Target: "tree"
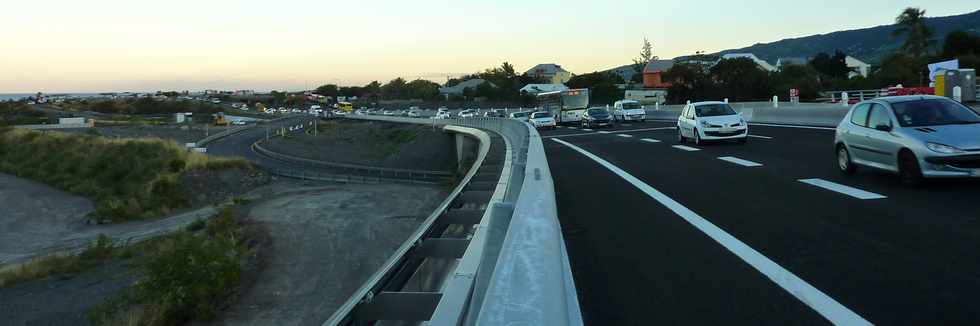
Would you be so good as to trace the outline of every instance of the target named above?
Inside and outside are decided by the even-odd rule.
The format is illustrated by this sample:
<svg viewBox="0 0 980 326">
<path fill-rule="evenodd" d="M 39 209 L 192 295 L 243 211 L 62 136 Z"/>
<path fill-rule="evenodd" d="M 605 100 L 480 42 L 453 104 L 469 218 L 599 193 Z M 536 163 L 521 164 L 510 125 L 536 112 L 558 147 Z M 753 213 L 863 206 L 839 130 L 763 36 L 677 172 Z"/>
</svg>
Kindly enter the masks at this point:
<svg viewBox="0 0 980 326">
<path fill-rule="evenodd" d="M 718 88 L 723 91 L 722 95 L 734 101 L 766 99 L 771 95 L 771 88 L 769 75 L 758 66 L 754 60 L 747 58 L 735 58 L 721 60 L 714 66 L 709 69 L 713 77 L 717 83 Z"/>
<path fill-rule="evenodd" d="M 573 76 L 566 84 L 570 88 L 586 88 L 590 90 L 590 102 L 594 104 L 611 104 L 615 101 L 623 98 L 623 92 L 616 85 L 623 83 L 623 79 L 618 75 L 610 73 L 598 72 L 594 72 L 586 74 Z"/>
<path fill-rule="evenodd" d="M 915 58 L 920 58 L 927 54 L 934 42 L 932 39 L 932 30 L 925 22 L 925 17 L 926 11 L 918 8 L 908 7 L 896 19 L 896 24 L 900 26 L 892 32 L 893 37 L 905 36 L 907 38 L 901 48 L 907 54 Z"/>
<path fill-rule="evenodd" d="M 948 33 L 943 43 L 941 55 L 944 59 L 953 59 L 960 56 L 975 55 L 980 55 L 980 36 L 959 30 Z"/>
<path fill-rule="evenodd" d="M 331 97 L 336 97 L 339 93 L 339 89 L 337 85 L 333 84 L 328 84 L 317 87 L 314 92 L 319 95 Z"/>
<path fill-rule="evenodd" d="M 386 84 L 380 87 L 381 91 L 382 97 L 386 99 L 402 99 L 406 95 L 407 87 L 407 82 L 403 78 L 399 77 L 390 81 Z"/>
<path fill-rule="evenodd" d="M 846 54 L 838 50 L 833 56 L 822 52 L 818 54 L 812 59 L 810 60 L 809 65 L 826 78 L 821 78 L 822 84 L 827 86 L 834 80 L 847 79 L 849 74 L 854 70 L 847 66 L 846 61 Z"/>
<path fill-rule="evenodd" d="M 643 44 L 641 48 L 640 57 L 633 59 L 634 63 L 634 68 L 637 74 L 642 74 L 645 65 L 652 60 L 656 60 L 660 58 L 653 55 L 652 50 L 652 45 L 648 39 L 644 38 Z"/>
<path fill-rule="evenodd" d="M 680 63 L 674 65 L 663 74 L 664 81 L 671 83 L 667 96 L 667 102 L 675 104 L 684 103 L 689 100 L 694 101 L 709 99 L 710 97 L 709 91 L 714 89 L 713 82 L 702 67 L 698 65 L 686 63 Z"/>
<path fill-rule="evenodd" d="M 773 75 L 773 94 L 782 97 L 788 97 L 791 88 L 799 90 L 801 99 L 813 99 L 817 97 L 818 93 L 821 88 L 818 77 L 819 73 L 811 66 L 807 65 L 789 65 L 783 67 L 781 70 Z"/>
</svg>

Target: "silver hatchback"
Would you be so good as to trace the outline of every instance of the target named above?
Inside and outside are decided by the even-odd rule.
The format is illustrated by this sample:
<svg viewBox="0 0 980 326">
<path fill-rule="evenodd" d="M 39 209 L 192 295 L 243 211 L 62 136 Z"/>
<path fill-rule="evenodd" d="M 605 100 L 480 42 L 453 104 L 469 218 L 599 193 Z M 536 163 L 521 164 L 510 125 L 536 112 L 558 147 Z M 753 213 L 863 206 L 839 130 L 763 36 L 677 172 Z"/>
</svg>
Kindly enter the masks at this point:
<svg viewBox="0 0 980 326">
<path fill-rule="evenodd" d="M 936 96 L 899 96 L 879 98 L 859 103 L 852 108 L 836 129 L 835 147 L 839 169 L 846 174 L 854 173 L 858 166 L 869 167 L 898 173 L 902 182 L 908 185 L 917 185 L 925 178 L 960 177 L 980 177 L 980 114 L 950 99 Z"/>
</svg>

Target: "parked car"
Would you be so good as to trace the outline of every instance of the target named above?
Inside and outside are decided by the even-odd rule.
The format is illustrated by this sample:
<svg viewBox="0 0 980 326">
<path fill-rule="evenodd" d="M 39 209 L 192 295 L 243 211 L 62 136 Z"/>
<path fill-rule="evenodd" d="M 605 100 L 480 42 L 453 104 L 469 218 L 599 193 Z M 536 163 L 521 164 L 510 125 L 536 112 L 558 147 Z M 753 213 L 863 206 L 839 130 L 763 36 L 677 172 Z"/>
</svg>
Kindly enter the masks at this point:
<svg viewBox="0 0 980 326">
<path fill-rule="evenodd" d="M 510 118 L 513 119 L 519 120 L 525 122 L 529 122 L 529 119 L 531 112 L 527 111 L 522 111 L 524 112 L 515 112 L 510 114 Z"/>
<path fill-rule="evenodd" d="M 614 102 L 613 111 L 613 116 L 615 121 L 637 121 L 644 122 L 646 117 L 645 114 L 646 113 L 638 101 L 630 100 L 622 100 Z"/>
<path fill-rule="evenodd" d="M 581 123 L 582 127 L 587 128 L 609 126 L 613 125 L 612 117 L 606 109 L 600 108 L 590 108 L 585 110 L 581 117 Z"/>
<path fill-rule="evenodd" d="M 230 122 L 232 123 L 230 124 L 235 125 L 246 125 L 246 122 L 243 120 L 234 120 Z"/>
<path fill-rule="evenodd" d="M 533 126 L 540 129 L 544 128 L 548 128 L 552 129 L 556 128 L 556 121 L 552 114 L 548 112 L 533 112 L 530 117 L 529 120 Z"/>
<path fill-rule="evenodd" d="M 735 140 L 741 143 L 746 143 L 748 135 L 748 129 L 746 121 L 725 102 L 698 102 L 686 105 L 678 119 L 678 142 L 684 142 L 688 139 L 692 139 L 695 144 L 701 144 L 705 141 L 716 140 Z"/>
<path fill-rule="evenodd" d="M 493 109 L 495 110 L 490 110 L 485 112 L 483 117 L 496 118 L 503 118 L 505 117 L 504 110 L 498 109 Z"/>
<path fill-rule="evenodd" d="M 911 186 L 919 185 L 925 178 L 980 177 L 980 114 L 946 97 L 913 95 L 907 96 L 882 97 L 859 103 L 852 108 L 836 129 L 835 146 L 839 170 L 845 174 L 853 174 L 858 166 L 878 169 L 897 173 L 904 184 Z"/>
</svg>

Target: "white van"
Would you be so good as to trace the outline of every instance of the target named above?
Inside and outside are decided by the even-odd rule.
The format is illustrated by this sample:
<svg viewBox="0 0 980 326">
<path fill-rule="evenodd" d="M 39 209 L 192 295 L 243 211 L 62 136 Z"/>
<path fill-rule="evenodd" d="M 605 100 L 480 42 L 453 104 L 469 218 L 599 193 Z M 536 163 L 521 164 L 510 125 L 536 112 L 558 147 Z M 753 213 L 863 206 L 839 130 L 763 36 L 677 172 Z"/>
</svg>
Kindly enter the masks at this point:
<svg viewBox="0 0 980 326">
<path fill-rule="evenodd" d="M 614 103 L 614 107 L 612 111 L 614 120 L 621 121 L 636 121 L 645 122 L 645 111 L 637 100 L 621 100 Z"/>
</svg>

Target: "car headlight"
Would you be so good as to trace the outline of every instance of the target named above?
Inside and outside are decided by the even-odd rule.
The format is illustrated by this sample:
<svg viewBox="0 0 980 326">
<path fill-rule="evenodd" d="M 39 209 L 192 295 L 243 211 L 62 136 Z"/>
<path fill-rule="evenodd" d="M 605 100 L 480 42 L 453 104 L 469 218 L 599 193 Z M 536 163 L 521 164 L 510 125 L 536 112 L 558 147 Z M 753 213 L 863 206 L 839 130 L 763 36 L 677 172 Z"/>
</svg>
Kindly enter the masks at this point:
<svg viewBox="0 0 980 326">
<path fill-rule="evenodd" d="M 943 154 L 952 154 L 963 153 L 964 151 L 958 148 L 942 144 L 928 142 L 926 145 L 927 148 L 935 152 Z"/>
</svg>

